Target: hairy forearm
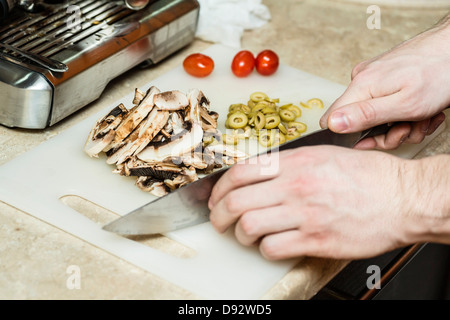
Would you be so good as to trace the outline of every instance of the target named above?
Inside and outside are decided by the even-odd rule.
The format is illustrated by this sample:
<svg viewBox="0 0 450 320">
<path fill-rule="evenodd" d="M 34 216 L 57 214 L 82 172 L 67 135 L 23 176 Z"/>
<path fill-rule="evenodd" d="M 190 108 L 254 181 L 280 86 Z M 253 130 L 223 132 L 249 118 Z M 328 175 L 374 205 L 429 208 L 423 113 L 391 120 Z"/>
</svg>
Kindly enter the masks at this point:
<svg viewBox="0 0 450 320">
<path fill-rule="evenodd" d="M 413 161 L 414 168 L 412 178 L 415 182 L 411 195 L 411 214 L 416 217 L 417 224 L 415 231 L 417 231 L 415 242 L 434 242 L 450 244 L 450 155 L 440 155 L 429 157 Z M 408 183 L 414 183 L 411 179 Z"/>
</svg>

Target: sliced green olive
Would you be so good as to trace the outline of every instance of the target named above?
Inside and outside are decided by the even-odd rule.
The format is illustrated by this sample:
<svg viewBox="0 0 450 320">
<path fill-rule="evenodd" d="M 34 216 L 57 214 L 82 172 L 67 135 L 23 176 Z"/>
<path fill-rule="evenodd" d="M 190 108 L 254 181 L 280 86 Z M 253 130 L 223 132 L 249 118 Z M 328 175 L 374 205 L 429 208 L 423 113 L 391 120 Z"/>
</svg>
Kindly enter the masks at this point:
<svg viewBox="0 0 450 320">
<path fill-rule="evenodd" d="M 263 114 L 267 115 L 268 114 L 277 113 L 277 111 L 276 107 L 268 106 L 265 107 L 261 110 L 260 110 Z"/>
<path fill-rule="evenodd" d="M 250 100 L 249 100 L 247 104 L 250 108 L 253 108 L 256 104 L 254 101 Z"/>
<path fill-rule="evenodd" d="M 263 101 L 269 98 L 266 93 L 260 92 L 255 92 L 250 95 L 250 100 L 255 101 L 253 102 L 258 102 Z"/>
<path fill-rule="evenodd" d="M 267 98 L 264 100 L 272 103 L 279 103 L 280 99 L 279 101 L 279 98 L 271 99 L 273 98 Z"/>
<path fill-rule="evenodd" d="M 297 106 L 293 105 L 286 109 L 293 112 L 294 112 L 294 113 L 296 117 L 297 118 L 301 117 L 302 113 L 301 109 Z"/>
<path fill-rule="evenodd" d="M 284 134 L 281 133 L 277 130 L 261 130 L 259 134 L 259 143 L 265 147 L 277 146 L 286 142 L 286 138 Z"/>
<path fill-rule="evenodd" d="M 243 128 L 247 125 L 248 121 L 248 118 L 246 114 L 241 111 L 239 111 L 232 114 L 228 117 L 228 125 L 233 129 L 238 129 Z"/>
<path fill-rule="evenodd" d="M 299 107 L 292 104 L 287 104 L 280 107 L 281 110 L 288 110 L 295 113 L 296 118 L 300 117 L 302 113 L 300 108 Z"/>
<path fill-rule="evenodd" d="M 312 107 L 307 104 L 303 102 L 300 102 L 300 106 L 305 107 L 303 108 L 312 109 L 310 108 Z"/>
<path fill-rule="evenodd" d="M 233 113 L 239 111 L 241 111 L 243 104 L 239 103 L 238 104 L 234 104 L 230 105 L 228 111 L 229 113 Z"/>
<path fill-rule="evenodd" d="M 298 132 L 302 133 L 306 132 L 307 128 L 307 125 L 305 123 L 299 122 L 289 122 L 288 124 L 288 128 L 295 128 Z"/>
<path fill-rule="evenodd" d="M 312 108 L 323 108 L 324 106 L 323 101 L 317 98 L 312 98 L 314 99 L 311 99 L 307 101 L 307 105 L 311 107 Z"/>
<path fill-rule="evenodd" d="M 223 134 L 222 136 L 222 140 L 224 144 L 231 145 L 237 145 L 239 141 L 239 137 L 236 136 L 232 134 Z"/>
<path fill-rule="evenodd" d="M 280 124 L 281 120 L 279 115 L 275 114 L 269 114 L 271 115 L 266 115 L 266 122 L 264 128 L 267 129 L 272 129 L 276 128 Z"/>
<path fill-rule="evenodd" d="M 229 121 L 228 116 L 225 122 L 225 128 L 227 129 L 231 129 L 230 125 L 229 127 L 229 123 L 228 119 Z"/>
<path fill-rule="evenodd" d="M 259 135 L 258 140 L 261 145 L 265 147 L 270 147 L 272 144 L 272 135 L 270 130 L 261 130 L 259 133 Z"/>
<path fill-rule="evenodd" d="M 294 112 L 287 109 L 281 109 L 279 113 L 281 120 L 285 122 L 291 122 L 295 120 L 296 118 L 296 114 Z"/>
<path fill-rule="evenodd" d="M 282 133 L 278 131 L 274 130 L 272 130 L 272 146 L 275 146 L 283 144 L 286 142 L 286 136 Z"/>
<path fill-rule="evenodd" d="M 250 112 L 252 113 L 248 114 L 248 125 L 253 126 L 256 118 L 256 114 L 258 113 Z"/>
<path fill-rule="evenodd" d="M 266 119 L 265 115 L 261 112 L 258 112 L 255 117 L 254 123 L 255 125 L 255 129 L 258 131 L 264 128 L 266 124 Z"/>
<path fill-rule="evenodd" d="M 298 131 L 294 128 L 291 128 L 291 129 L 289 129 L 287 134 L 286 135 L 286 140 L 292 140 L 297 138 L 301 136 L 301 132 Z M 290 130 L 292 129 L 293 129 L 294 130 Z"/>
<path fill-rule="evenodd" d="M 287 134 L 287 129 L 284 124 L 280 123 L 278 126 L 279 131 L 284 134 Z"/>
</svg>

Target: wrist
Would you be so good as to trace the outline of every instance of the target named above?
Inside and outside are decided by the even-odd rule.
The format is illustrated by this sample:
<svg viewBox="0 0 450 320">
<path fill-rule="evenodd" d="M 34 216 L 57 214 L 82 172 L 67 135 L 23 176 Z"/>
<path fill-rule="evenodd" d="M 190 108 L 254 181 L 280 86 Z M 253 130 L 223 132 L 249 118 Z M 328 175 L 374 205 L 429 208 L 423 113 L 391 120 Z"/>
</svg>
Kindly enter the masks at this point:
<svg viewBox="0 0 450 320">
<path fill-rule="evenodd" d="M 408 196 L 406 213 L 407 217 L 406 221 L 412 222 L 409 224 L 408 237 L 410 243 L 423 242 L 437 242 L 450 244 L 450 198 L 447 193 L 450 189 L 450 155 L 440 155 L 417 160 L 408 161 L 405 170 L 407 179 L 404 181 L 409 186 L 404 190 L 412 190 L 405 195 Z"/>
</svg>

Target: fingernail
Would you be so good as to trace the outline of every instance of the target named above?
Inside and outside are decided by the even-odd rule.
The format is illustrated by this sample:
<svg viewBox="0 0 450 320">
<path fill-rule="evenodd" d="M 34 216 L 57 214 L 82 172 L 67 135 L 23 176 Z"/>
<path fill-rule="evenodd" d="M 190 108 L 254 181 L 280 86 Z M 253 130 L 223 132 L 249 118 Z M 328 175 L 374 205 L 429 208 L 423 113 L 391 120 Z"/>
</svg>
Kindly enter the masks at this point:
<svg viewBox="0 0 450 320">
<path fill-rule="evenodd" d="M 405 135 L 403 136 L 402 136 L 400 140 L 400 144 L 403 144 L 409 136 L 410 135 Z"/>
<path fill-rule="evenodd" d="M 433 125 L 427 130 L 431 133 L 435 132 L 442 124 L 445 120 L 446 119 L 446 115 L 443 113 L 442 113 L 438 115 L 434 118 Z"/>
<path fill-rule="evenodd" d="M 330 126 L 332 130 L 338 132 L 342 132 L 348 129 L 349 129 L 350 125 L 348 118 L 344 113 L 338 112 L 336 112 L 331 114 L 329 122 L 330 122 Z"/>
</svg>

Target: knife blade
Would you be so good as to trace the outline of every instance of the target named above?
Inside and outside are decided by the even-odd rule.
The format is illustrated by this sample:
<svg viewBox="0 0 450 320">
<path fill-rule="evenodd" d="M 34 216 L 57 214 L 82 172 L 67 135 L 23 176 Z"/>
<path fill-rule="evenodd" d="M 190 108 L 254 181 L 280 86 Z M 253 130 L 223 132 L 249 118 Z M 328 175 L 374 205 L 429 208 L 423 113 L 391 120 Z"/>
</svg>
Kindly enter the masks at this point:
<svg viewBox="0 0 450 320">
<path fill-rule="evenodd" d="M 112 232 L 123 235 L 142 235 L 161 234 L 192 226 L 209 221 L 209 213 L 208 202 L 213 187 L 220 178 L 230 167 L 223 168 L 151 202 L 119 218 L 104 226 L 103 229 Z M 332 145 L 351 148 L 362 139 L 386 133 L 392 125 L 385 124 L 361 132 L 346 134 L 339 134 L 327 129 L 320 130 L 287 142 L 277 147 L 265 151 L 252 157 L 271 152 L 277 152 L 294 148 L 317 145 Z"/>
</svg>

